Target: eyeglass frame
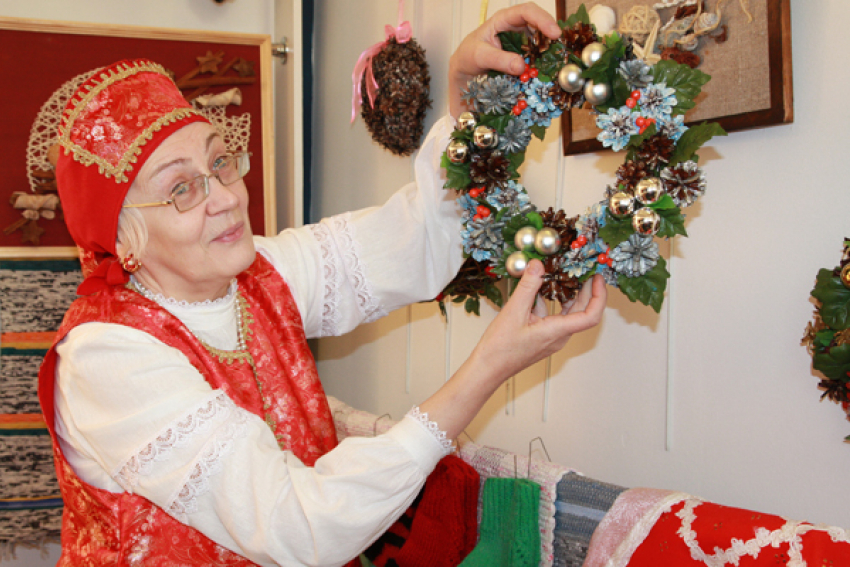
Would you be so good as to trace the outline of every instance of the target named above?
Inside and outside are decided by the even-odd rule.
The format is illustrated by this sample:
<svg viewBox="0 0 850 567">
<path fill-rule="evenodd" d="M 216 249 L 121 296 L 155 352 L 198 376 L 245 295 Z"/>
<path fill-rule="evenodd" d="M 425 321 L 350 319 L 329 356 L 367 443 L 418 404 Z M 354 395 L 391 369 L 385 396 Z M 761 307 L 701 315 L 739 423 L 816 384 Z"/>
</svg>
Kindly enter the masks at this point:
<svg viewBox="0 0 850 567">
<path fill-rule="evenodd" d="M 156 207 L 174 205 L 175 209 L 180 213 L 188 212 L 202 203 L 208 198 L 210 191 L 209 182 L 211 178 L 216 178 L 219 183 L 223 186 L 229 186 L 244 178 L 250 170 L 250 160 L 251 152 L 237 152 L 224 154 L 237 160 L 237 172 L 239 171 L 238 160 L 243 159 L 249 160 L 246 172 L 230 183 L 225 183 L 221 180 L 219 170 L 208 174 L 200 174 L 187 181 L 181 183 L 171 191 L 172 198 L 162 201 L 157 202 L 124 204 L 121 208 L 139 208 Z M 183 185 L 190 185 L 199 179 L 203 179 L 202 185 L 204 192 L 203 198 L 190 208 L 181 210 L 176 206 L 176 198 L 172 196 L 178 188 Z"/>
</svg>

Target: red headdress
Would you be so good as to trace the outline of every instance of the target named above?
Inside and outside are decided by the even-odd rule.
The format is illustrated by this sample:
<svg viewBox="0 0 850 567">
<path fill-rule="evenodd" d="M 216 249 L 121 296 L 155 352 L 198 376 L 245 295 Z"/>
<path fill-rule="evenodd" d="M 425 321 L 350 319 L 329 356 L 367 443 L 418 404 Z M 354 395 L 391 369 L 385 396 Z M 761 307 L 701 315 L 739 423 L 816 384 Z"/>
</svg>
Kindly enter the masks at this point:
<svg viewBox="0 0 850 567">
<path fill-rule="evenodd" d="M 57 184 L 67 226 L 80 251 L 87 277 L 77 290 L 80 295 L 92 294 L 106 286 L 127 283 L 129 276 L 116 257 L 115 246 L 118 220 L 125 197 L 140 168 L 158 145 L 179 129 L 193 122 L 208 121 L 187 102 L 163 67 L 151 61 L 142 59 L 115 63 L 98 71 L 80 86 L 66 106 L 59 128 L 60 153 L 56 168 Z"/>
</svg>

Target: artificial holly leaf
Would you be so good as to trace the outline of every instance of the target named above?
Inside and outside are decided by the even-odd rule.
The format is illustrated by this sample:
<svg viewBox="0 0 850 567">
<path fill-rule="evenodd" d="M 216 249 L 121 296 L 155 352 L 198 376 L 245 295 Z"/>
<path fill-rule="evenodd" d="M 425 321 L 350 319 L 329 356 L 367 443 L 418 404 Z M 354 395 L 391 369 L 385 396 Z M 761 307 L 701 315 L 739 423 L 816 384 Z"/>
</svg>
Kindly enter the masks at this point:
<svg viewBox="0 0 850 567">
<path fill-rule="evenodd" d="M 694 100 L 699 94 L 703 85 L 709 81 L 710 76 L 703 72 L 672 60 L 661 60 L 653 66 L 652 71 L 655 84 L 664 82 L 668 88 L 675 88 L 677 104 L 672 109 L 672 115 L 683 114 L 695 106 Z"/>
<path fill-rule="evenodd" d="M 468 130 L 462 129 L 458 129 L 451 132 L 451 138 L 454 140 L 459 140 L 467 143 L 471 142 L 473 137 L 473 133 Z"/>
<path fill-rule="evenodd" d="M 810 294 L 822 303 L 819 311 L 820 315 L 825 324 L 835 330 L 843 330 L 850 327 L 850 289 L 844 286 L 840 279 L 834 275 L 832 270 L 822 269 L 817 273 L 816 285 Z"/>
<path fill-rule="evenodd" d="M 631 217 L 627 216 L 623 218 L 614 217 L 606 208 L 605 217 L 605 226 L 599 228 L 599 235 L 609 247 L 613 248 L 630 237 L 634 232 L 632 225 Z"/>
<path fill-rule="evenodd" d="M 447 319 L 447 313 L 444 301 L 440 300 L 438 303 L 441 313 L 445 319 L 446 317 Z"/>
<path fill-rule="evenodd" d="M 581 4 L 575 13 L 568 17 L 566 21 L 559 21 L 559 24 L 562 29 L 572 28 L 577 23 L 590 24 L 590 18 L 588 13 L 584 4 Z"/>
<path fill-rule="evenodd" d="M 456 164 L 451 162 L 444 153 L 441 159 L 441 166 L 446 170 L 446 182 L 443 188 L 461 190 L 466 188 L 471 182 L 468 165 L 464 164 Z"/>
<path fill-rule="evenodd" d="M 647 206 L 653 210 L 660 211 L 670 209 L 678 208 L 675 202 L 669 194 L 665 194 L 657 201 Z"/>
<path fill-rule="evenodd" d="M 819 347 L 824 348 L 828 347 L 831 343 L 835 335 L 835 331 L 831 329 L 825 329 L 820 331 L 815 334 L 815 341 Z"/>
<path fill-rule="evenodd" d="M 680 235 L 687 236 L 686 230 L 684 226 L 684 222 L 685 218 L 678 207 L 661 209 L 656 210 L 661 219 L 660 227 L 657 236 L 663 238 L 669 238 L 678 234 Z M 667 194 L 665 197 L 669 197 Z"/>
<path fill-rule="evenodd" d="M 563 45 L 559 42 L 553 42 L 551 46 L 535 61 L 535 68 L 539 71 L 538 78 L 541 82 L 548 82 L 549 78 L 555 76 L 563 65 L 563 57 L 561 52 Z M 546 80 L 540 75 L 547 75 Z"/>
<path fill-rule="evenodd" d="M 480 301 L 478 297 L 467 297 L 464 307 L 466 312 L 475 314 L 476 316 L 480 316 Z"/>
<path fill-rule="evenodd" d="M 541 215 L 535 211 L 527 212 L 525 216 L 528 223 L 535 227 L 537 230 L 541 230 L 543 227 L 543 220 Z"/>
<path fill-rule="evenodd" d="M 530 127 L 531 133 L 536 137 L 541 140 L 543 140 L 545 136 L 546 129 L 543 125 L 535 124 Z"/>
<path fill-rule="evenodd" d="M 614 76 L 619 65 L 619 61 L 615 56 L 614 52 L 610 50 L 606 50 L 595 63 L 582 72 L 582 77 L 596 83 L 604 83 L 609 85 L 613 82 Z"/>
<path fill-rule="evenodd" d="M 618 284 L 622 292 L 633 302 L 638 301 L 653 308 L 656 312 L 660 312 L 668 279 L 670 275 L 666 268 L 666 262 L 663 257 L 659 257 L 658 262 L 653 268 L 642 276 L 631 278 L 621 274 L 618 278 Z"/>
<path fill-rule="evenodd" d="M 518 152 L 516 153 L 510 154 L 507 156 L 508 162 L 508 170 L 511 176 L 511 179 L 516 179 L 520 177 L 518 169 L 524 161 L 525 157 L 525 152 Z"/>
<path fill-rule="evenodd" d="M 499 115 L 485 114 L 479 118 L 479 124 L 489 126 L 495 129 L 499 134 L 503 133 L 508 124 L 514 117 L 510 114 L 503 114 Z"/>
<path fill-rule="evenodd" d="M 498 37 L 501 43 L 503 50 L 516 53 L 523 54 L 522 47 L 527 40 L 524 33 L 512 31 L 506 31 L 498 34 Z"/>
<path fill-rule="evenodd" d="M 655 123 L 650 123 L 650 125 L 645 128 L 643 133 L 641 134 L 632 135 L 629 141 L 625 147 L 627 151 L 626 160 L 629 161 L 633 160 L 636 151 L 647 139 L 653 136 L 658 132 Z"/>
<path fill-rule="evenodd" d="M 695 152 L 706 142 L 715 136 L 727 136 L 726 131 L 717 123 L 704 123 L 689 127 L 682 135 L 678 141 L 671 156 L 668 166 L 672 166 L 678 163 L 693 160 Z"/>
<path fill-rule="evenodd" d="M 846 344 L 831 348 L 826 352 L 816 353 L 813 357 L 813 368 L 819 371 L 832 380 L 846 381 L 850 370 L 850 344 Z"/>
<path fill-rule="evenodd" d="M 495 304 L 496 306 L 501 307 L 503 306 L 503 297 L 501 292 L 498 287 L 494 284 L 487 284 L 484 291 L 487 298 Z"/>
<path fill-rule="evenodd" d="M 606 113 L 609 108 L 619 108 L 625 105 L 627 99 L 630 97 L 631 91 L 625 79 L 618 73 L 616 73 L 611 84 L 612 86 L 612 94 L 610 99 L 605 104 L 594 107 L 601 113 Z"/>
</svg>

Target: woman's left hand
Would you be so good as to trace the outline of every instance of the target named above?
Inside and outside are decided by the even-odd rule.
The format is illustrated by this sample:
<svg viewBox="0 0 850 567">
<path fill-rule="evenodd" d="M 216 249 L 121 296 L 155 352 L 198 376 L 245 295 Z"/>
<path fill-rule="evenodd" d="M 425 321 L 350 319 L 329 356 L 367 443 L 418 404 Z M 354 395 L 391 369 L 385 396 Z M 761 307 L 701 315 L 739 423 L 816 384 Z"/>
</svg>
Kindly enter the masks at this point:
<svg viewBox="0 0 850 567">
<path fill-rule="evenodd" d="M 506 31 L 527 31 L 529 27 L 539 30 L 551 39 L 557 39 L 561 32 L 560 28 L 554 18 L 537 4 L 529 2 L 498 11 L 494 15 L 465 38 L 450 59 L 449 72 L 449 103 L 451 115 L 457 118 L 464 109 L 464 104 L 461 97 L 461 90 L 465 88 L 470 79 L 491 70 L 519 76 L 525 68 L 524 58 L 519 54 L 503 51 L 497 34 Z"/>
</svg>

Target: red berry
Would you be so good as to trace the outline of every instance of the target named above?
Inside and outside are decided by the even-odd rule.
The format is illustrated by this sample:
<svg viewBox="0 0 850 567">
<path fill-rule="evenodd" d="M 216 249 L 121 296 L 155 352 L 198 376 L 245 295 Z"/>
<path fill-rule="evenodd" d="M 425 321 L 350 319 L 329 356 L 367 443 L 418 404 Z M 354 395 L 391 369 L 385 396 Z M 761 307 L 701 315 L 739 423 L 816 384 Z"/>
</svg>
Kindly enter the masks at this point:
<svg viewBox="0 0 850 567">
<path fill-rule="evenodd" d="M 645 126 L 646 124 L 646 119 L 642 116 L 638 116 L 635 121 L 636 125 L 640 128 Z M 628 100 L 632 100 L 634 99 L 630 99 Z"/>
<path fill-rule="evenodd" d="M 444 298 L 445 297 L 443 293 L 442 292 L 438 294 L 438 295 L 435 299 L 435 301 L 442 301 Z"/>
<path fill-rule="evenodd" d="M 493 266 L 486 266 L 485 271 L 490 277 L 494 278 L 498 278 L 498 274 L 496 274 L 494 269 Z"/>
<path fill-rule="evenodd" d="M 529 81 L 530 79 L 530 74 L 527 72 L 525 72 L 521 74 L 520 77 L 521 82 L 525 83 Z"/>
<path fill-rule="evenodd" d="M 647 127 L 645 124 L 643 127 L 640 127 L 639 132 L 639 134 L 643 134 L 645 131 Z"/>
<path fill-rule="evenodd" d="M 573 240 L 570 245 L 571 249 L 575 250 L 581 248 L 582 246 L 577 240 Z"/>
<path fill-rule="evenodd" d="M 487 206 L 483 205 L 479 205 L 476 209 L 477 213 L 477 215 L 480 215 L 482 219 L 483 218 L 488 217 L 490 214 L 490 210 Z"/>
<path fill-rule="evenodd" d="M 597 260 L 599 264 L 607 264 L 609 258 L 607 254 L 606 253 L 602 253 L 598 255 Z"/>
<path fill-rule="evenodd" d="M 473 187 L 475 188 L 470 189 L 468 193 L 472 198 L 476 199 L 485 191 L 485 187 Z"/>
<path fill-rule="evenodd" d="M 518 106 L 523 110 L 527 108 L 528 104 L 526 100 L 524 99 L 520 99 L 519 101 L 518 99 L 517 106 Z"/>
<path fill-rule="evenodd" d="M 641 94 L 640 90 L 634 90 L 633 92 L 632 90 L 630 97 L 635 100 L 639 100 L 641 98 Z"/>
<path fill-rule="evenodd" d="M 656 123 L 656 119 L 652 118 L 647 118 L 647 124 L 654 124 Z"/>
<path fill-rule="evenodd" d="M 519 105 L 515 105 L 512 110 L 513 114 L 517 116 L 518 116 L 522 113 L 522 109 Z"/>
<path fill-rule="evenodd" d="M 587 243 L 587 237 L 584 235 L 578 235 L 575 241 L 579 243 L 580 246 L 585 246 Z"/>
<path fill-rule="evenodd" d="M 475 214 L 473 217 L 473 220 L 478 221 L 482 220 L 483 217 L 479 214 Z"/>
<path fill-rule="evenodd" d="M 528 72 L 531 78 L 537 78 L 539 73 L 538 69 L 534 68 L 531 68 Z"/>
<path fill-rule="evenodd" d="M 609 255 L 607 262 L 607 264 L 610 268 L 613 264 L 613 257 L 612 259 Z"/>
<path fill-rule="evenodd" d="M 524 72 L 529 74 L 532 68 L 530 64 L 528 63 L 525 64 Z"/>
<path fill-rule="evenodd" d="M 629 109 L 633 109 L 637 104 L 636 100 L 632 98 L 628 98 L 625 103 L 625 104 Z"/>
</svg>

